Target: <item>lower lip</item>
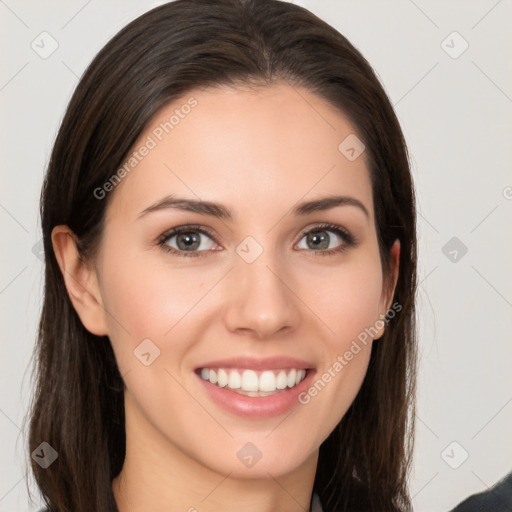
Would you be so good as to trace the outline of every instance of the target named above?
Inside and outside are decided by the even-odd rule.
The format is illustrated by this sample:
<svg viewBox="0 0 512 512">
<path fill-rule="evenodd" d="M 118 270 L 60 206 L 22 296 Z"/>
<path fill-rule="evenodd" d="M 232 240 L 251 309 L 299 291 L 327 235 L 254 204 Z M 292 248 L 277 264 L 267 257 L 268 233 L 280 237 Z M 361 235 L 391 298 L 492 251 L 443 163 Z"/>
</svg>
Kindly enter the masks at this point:
<svg viewBox="0 0 512 512">
<path fill-rule="evenodd" d="M 197 377 L 201 382 L 211 399 L 225 409 L 239 416 L 253 418 L 264 418 L 276 416 L 286 413 L 294 407 L 300 404 L 298 398 L 299 394 L 307 390 L 316 372 L 312 369 L 309 369 L 304 379 L 296 386 L 272 395 L 264 397 L 251 397 L 237 393 L 226 387 L 222 388 L 207 381 L 196 373 Z"/>
</svg>

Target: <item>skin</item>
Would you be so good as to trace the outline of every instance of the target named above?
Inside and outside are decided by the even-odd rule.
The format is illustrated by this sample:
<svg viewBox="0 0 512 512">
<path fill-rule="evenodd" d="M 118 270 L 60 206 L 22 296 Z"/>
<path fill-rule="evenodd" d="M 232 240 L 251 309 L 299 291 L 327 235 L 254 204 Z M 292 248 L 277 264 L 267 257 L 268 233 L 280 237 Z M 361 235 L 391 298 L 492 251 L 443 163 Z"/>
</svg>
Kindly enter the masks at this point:
<svg viewBox="0 0 512 512">
<path fill-rule="evenodd" d="M 307 405 L 297 404 L 292 413 L 265 419 L 247 419 L 225 411 L 208 397 L 192 371 L 203 362 L 236 355 L 266 356 L 287 355 L 313 362 L 320 377 L 367 327 L 373 326 L 390 307 L 398 273 L 399 241 L 391 249 L 392 280 L 383 280 L 376 233 L 371 185 L 365 154 L 350 162 L 337 148 L 342 140 L 356 132 L 345 116 L 311 92 L 282 83 L 253 91 L 223 87 L 192 92 L 159 111 L 133 148 L 138 148 L 161 122 L 193 96 L 199 103 L 123 180 L 111 194 L 102 246 L 95 262 L 80 263 L 70 230 L 65 226 L 55 226 L 51 237 L 70 297 L 86 329 L 97 335 L 109 335 L 125 385 L 127 453 L 123 471 L 112 483 L 119 511 L 200 511 L 295 512 L 309 508 L 320 445 L 342 418 L 358 392 L 366 372 L 372 340 Z M 204 251 L 200 257 L 181 257 L 165 251 L 156 241 L 168 229 L 188 223 L 211 228 L 216 240 L 198 233 Z M 195 213 L 166 208 L 137 218 L 143 210 L 168 194 L 222 203 L 234 213 L 233 221 Z M 326 257 L 301 233 L 323 222 L 339 225 L 357 238 L 357 244 Z M 289 211 L 298 202 L 332 195 L 348 195 L 362 202 L 369 215 L 356 206 L 344 205 L 302 216 L 292 216 Z M 162 351 L 150 366 L 144 366 L 132 352 L 147 337 Z M 249 235 L 264 249 L 261 255 L 250 264 L 238 255 L 235 248 Z M 262 458 L 250 469 L 240 462 L 236 452 L 250 440 L 262 453 Z M 329 230 L 330 249 L 347 243 Z M 176 236 L 166 243 L 178 248 Z"/>
</svg>

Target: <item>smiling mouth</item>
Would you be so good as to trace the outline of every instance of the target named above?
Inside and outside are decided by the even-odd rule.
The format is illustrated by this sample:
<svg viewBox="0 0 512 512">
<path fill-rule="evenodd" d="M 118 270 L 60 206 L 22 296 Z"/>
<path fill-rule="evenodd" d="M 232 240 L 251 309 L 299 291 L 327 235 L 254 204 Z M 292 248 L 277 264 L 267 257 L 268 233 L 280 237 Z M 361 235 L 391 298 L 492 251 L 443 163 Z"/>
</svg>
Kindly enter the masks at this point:
<svg viewBox="0 0 512 512">
<path fill-rule="evenodd" d="M 309 369 L 298 369 L 292 368 L 257 371 L 250 369 L 216 368 L 199 368 L 195 371 L 201 378 L 218 387 L 228 389 L 236 393 L 252 397 L 261 397 L 274 395 L 293 388 L 305 379 Z"/>
</svg>

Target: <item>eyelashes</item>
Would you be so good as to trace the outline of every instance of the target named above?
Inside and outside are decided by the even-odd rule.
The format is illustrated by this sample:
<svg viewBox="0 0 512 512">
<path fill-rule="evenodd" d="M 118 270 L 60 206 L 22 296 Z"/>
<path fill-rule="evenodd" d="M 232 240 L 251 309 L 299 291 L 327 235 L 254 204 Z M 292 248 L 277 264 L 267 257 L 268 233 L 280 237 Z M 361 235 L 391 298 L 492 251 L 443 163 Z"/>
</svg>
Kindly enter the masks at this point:
<svg viewBox="0 0 512 512">
<path fill-rule="evenodd" d="M 299 241 L 301 241 L 305 236 L 314 235 L 320 233 L 326 233 L 333 232 L 342 242 L 334 248 L 318 250 L 306 249 L 315 255 L 326 256 L 339 254 L 355 246 L 359 241 L 345 229 L 338 225 L 327 223 L 322 223 L 306 230 L 301 233 Z M 329 237 L 327 242 L 331 242 L 331 237 Z M 324 238 L 321 242 L 325 241 L 325 236 Z"/>
<path fill-rule="evenodd" d="M 167 231 L 160 236 L 158 240 L 158 245 L 168 252 L 173 253 L 179 256 L 190 257 L 196 257 L 203 256 L 209 251 L 205 250 L 197 251 L 186 251 L 177 249 L 169 246 L 167 243 L 172 238 L 181 234 L 189 234 L 200 233 L 207 236 L 215 242 L 215 238 L 212 232 L 208 229 L 204 227 L 195 225 L 186 225 L 184 226 L 180 226 Z"/>
<path fill-rule="evenodd" d="M 193 236 L 199 234 L 201 234 L 211 239 L 214 245 L 218 245 L 215 239 L 215 236 L 210 229 L 199 225 L 183 225 L 168 230 L 161 235 L 157 241 L 158 245 L 165 251 L 180 257 L 202 257 L 213 251 L 222 250 L 219 249 L 185 250 L 169 246 L 168 242 L 172 239 L 182 234 L 189 235 L 184 240 L 189 247 L 193 246 L 198 249 L 197 244 L 202 245 L 201 236 Z M 330 244 L 332 237 L 323 235 L 326 233 L 334 233 L 342 242 L 334 248 L 317 250 L 313 249 L 301 249 L 314 254 L 316 256 L 326 256 L 339 254 L 358 244 L 358 240 L 353 235 L 343 228 L 335 224 L 326 223 L 322 223 L 302 232 L 299 239 L 299 244 L 306 235 L 308 237 L 307 242 L 313 241 L 315 243 L 320 241 L 320 244 L 324 244 L 326 240 Z"/>
</svg>

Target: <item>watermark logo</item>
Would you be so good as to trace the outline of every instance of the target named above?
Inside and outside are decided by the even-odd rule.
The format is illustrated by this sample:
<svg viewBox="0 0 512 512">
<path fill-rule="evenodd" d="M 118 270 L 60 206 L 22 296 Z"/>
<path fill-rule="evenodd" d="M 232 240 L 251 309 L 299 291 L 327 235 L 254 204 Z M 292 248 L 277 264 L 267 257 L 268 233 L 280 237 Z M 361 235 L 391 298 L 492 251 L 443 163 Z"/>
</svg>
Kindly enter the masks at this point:
<svg viewBox="0 0 512 512">
<path fill-rule="evenodd" d="M 452 31 L 441 43 L 441 48 L 453 59 L 457 59 L 469 48 L 469 44 L 465 38 L 457 31 Z"/>
<path fill-rule="evenodd" d="M 32 248 L 32 252 L 40 261 L 44 263 L 45 260 L 44 245 L 43 239 L 40 239 Z"/>
<path fill-rule="evenodd" d="M 246 263 L 250 264 L 254 262 L 263 252 L 263 247 L 251 236 L 247 236 L 236 248 L 236 252 Z"/>
<path fill-rule="evenodd" d="M 46 31 L 42 31 L 31 43 L 31 48 L 39 57 L 43 59 L 47 59 L 58 49 L 59 45 L 56 39 L 50 34 Z"/>
<path fill-rule="evenodd" d="M 452 441 L 441 453 L 441 457 L 446 463 L 449 466 L 453 469 L 457 469 L 469 458 L 469 454 L 465 448 L 461 444 L 456 441 Z"/>
<path fill-rule="evenodd" d="M 43 442 L 32 452 L 31 456 L 34 461 L 44 469 L 47 469 L 58 457 L 58 453 L 48 442 Z"/>
<path fill-rule="evenodd" d="M 349 161 L 353 161 L 357 159 L 365 150 L 365 146 L 363 142 L 354 134 L 350 134 L 339 144 L 338 149 Z"/>
<path fill-rule="evenodd" d="M 151 340 L 147 338 L 142 341 L 135 349 L 133 353 L 138 360 L 145 366 L 149 366 L 159 357 L 161 352 L 157 345 Z"/>
<path fill-rule="evenodd" d="M 237 453 L 237 457 L 243 464 L 249 468 L 252 468 L 262 457 L 262 453 L 252 442 L 247 442 Z"/>
<path fill-rule="evenodd" d="M 442 253 L 453 263 L 457 263 L 468 253 L 468 248 L 460 239 L 456 237 L 452 237 L 442 248 Z"/>
</svg>

